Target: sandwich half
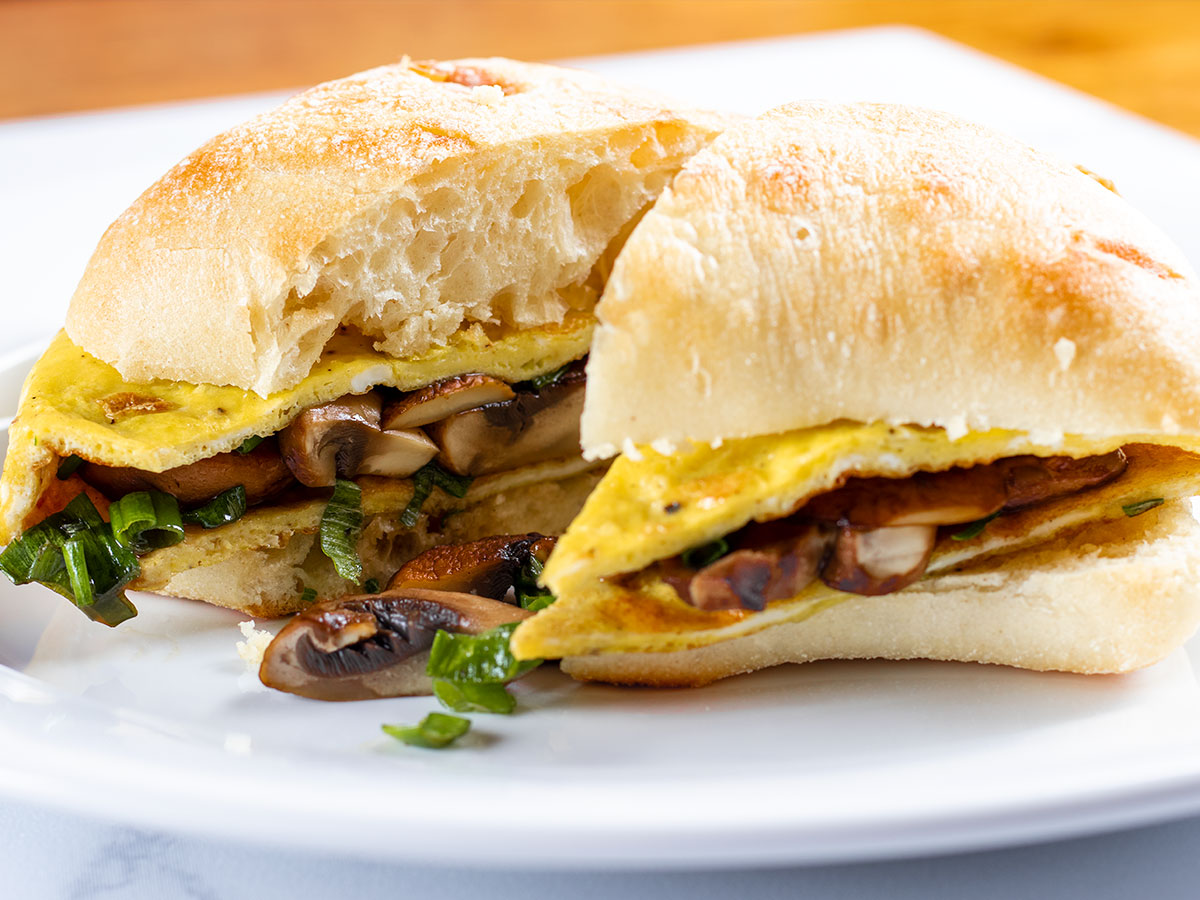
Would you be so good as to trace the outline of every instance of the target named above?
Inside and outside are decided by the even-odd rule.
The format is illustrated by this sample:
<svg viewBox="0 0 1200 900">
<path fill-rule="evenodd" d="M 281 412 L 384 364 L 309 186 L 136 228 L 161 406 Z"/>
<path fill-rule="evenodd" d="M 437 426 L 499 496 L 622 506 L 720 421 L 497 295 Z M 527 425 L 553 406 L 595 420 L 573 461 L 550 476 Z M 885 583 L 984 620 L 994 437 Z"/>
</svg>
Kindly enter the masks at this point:
<svg viewBox="0 0 1200 900">
<path fill-rule="evenodd" d="M 1184 255 L 1103 181 L 1004 136 L 946 114 L 887 105 L 802 103 L 781 108 L 729 130 L 689 162 L 628 239 L 600 303 L 583 422 L 583 449 L 593 458 L 621 453 L 551 554 L 542 577 L 558 601 L 517 628 L 511 644 L 517 658 L 558 657 L 575 677 L 623 683 L 693 685 L 775 664 L 829 658 L 934 658 L 1088 673 L 1125 671 L 1154 662 L 1182 644 L 1200 621 L 1200 532 L 1187 501 L 1200 486 L 1200 291 Z"/>
<path fill-rule="evenodd" d="M 17 581 L 41 581 L 67 596 L 91 617 L 112 625 L 134 614 L 126 586 L 204 600 L 257 615 L 283 614 L 386 578 L 405 560 L 434 544 L 501 532 L 562 530 L 595 482 L 598 466 L 579 455 L 578 420 L 595 304 L 617 251 L 636 220 L 683 163 L 717 133 L 724 122 L 581 72 L 499 59 L 403 62 L 318 86 L 205 144 L 152 185 L 104 234 L 70 304 L 67 321 L 26 381 L 0 484 L 0 568 Z"/>
</svg>

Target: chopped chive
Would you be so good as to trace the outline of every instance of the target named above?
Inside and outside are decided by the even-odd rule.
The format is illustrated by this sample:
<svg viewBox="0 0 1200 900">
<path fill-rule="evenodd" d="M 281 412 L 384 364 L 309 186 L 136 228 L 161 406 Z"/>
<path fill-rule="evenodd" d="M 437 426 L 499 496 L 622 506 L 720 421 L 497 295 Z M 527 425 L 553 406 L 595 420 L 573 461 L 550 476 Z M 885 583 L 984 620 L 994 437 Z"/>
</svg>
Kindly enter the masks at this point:
<svg viewBox="0 0 1200 900">
<path fill-rule="evenodd" d="M 45 519 L 10 543 L 0 555 L 0 570 L 16 584 L 37 582 L 45 585 L 68 599 L 93 620 L 113 626 L 136 615 L 137 610 L 125 595 L 123 588 L 139 574 L 140 566 L 132 549 L 115 540 L 110 523 L 105 523 L 86 494 L 80 494 L 70 502 L 64 510 Z"/>
<path fill-rule="evenodd" d="M 316 590 L 310 587 L 307 587 L 303 589 L 300 599 L 300 602 L 305 605 L 311 605 L 316 601 L 317 595 Z"/>
<path fill-rule="evenodd" d="M 235 450 L 240 454 L 245 455 L 250 453 L 264 441 L 264 436 L 251 436 L 243 441 Z"/>
<path fill-rule="evenodd" d="M 438 678 L 433 680 L 433 693 L 442 705 L 455 712 L 477 712 L 501 714 L 511 714 L 516 707 L 516 698 L 510 694 L 503 684 L 491 683 L 481 684 Z"/>
<path fill-rule="evenodd" d="M 110 504 L 109 512 L 113 534 L 117 541 L 129 547 L 138 555 L 179 543 L 184 539 L 183 523 L 178 503 L 173 496 L 159 491 L 140 491 L 129 494 Z"/>
<path fill-rule="evenodd" d="M 478 684 L 507 682 L 537 667 L 542 660 L 519 661 L 513 655 L 509 646 L 511 635 L 519 623 L 514 622 L 499 626 L 477 635 L 437 631 L 431 646 L 426 672 L 431 677 Z"/>
<path fill-rule="evenodd" d="M 964 541 L 972 539 L 982 534 L 988 524 L 1000 514 L 1000 510 L 990 515 L 974 521 L 967 524 L 965 528 L 951 535 L 952 539 L 958 541 Z"/>
<path fill-rule="evenodd" d="M 73 454 L 62 459 L 57 469 L 56 476 L 58 480 L 66 480 L 80 468 L 84 460 L 77 455 Z"/>
<path fill-rule="evenodd" d="M 361 489 L 352 481 L 337 478 L 334 491 L 322 515 L 319 529 L 321 550 L 332 561 L 336 570 L 341 577 L 356 584 L 360 582 L 362 575 L 362 564 L 357 551 L 357 544 L 364 520 L 361 504 Z"/>
<path fill-rule="evenodd" d="M 206 529 L 211 529 L 239 520 L 247 511 L 247 498 L 244 486 L 237 485 L 222 492 L 199 508 L 183 513 L 183 521 L 190 524 L 197 524 Z"/>
<path fill-rule="evenodd" d="M 431 711 L 417 726 L 408 726 L 384 724 L 380 728 L 388 735 L 408 745 L 431 749 L 440 749 L 449 745 L 468 732 L 471 721 L 460 717 Z"/>
<path fill-rule="evenodd" d="M 729 542 L 722 538 L 688 549 L 681 554 L 681 559 L 685 566 L 695 569 L 702 569 L 729 553 L 731 549 Z"/>
<path fill-rule="evenodd" d="M 456 498 L 464 497 L 474 479 L 468 476 L 458 476 L 445 470 L 435 462 L 430 462 L 413 474 L 413 495 L 400 517 L 401 524 L 409 528 L 414 527 L 419 520 L 422 508 L 435 485 Z"/>
<path fill-rule="evenodd" d="M 553 594 L 538 584 L 538 579 L 544 568 L 543 563 L 536 557 L 531 555 L 528 562 L 520 569 L 515 580 L 514 591 L 518 603 L 521 607 L 535 612 L 545 608 L 555 602 L 556 598 Z"/>
<path fill-rule="evenodd" d="M 572 363 L 567 364 L 553 371 L 531 378 L 528 383 L 536 390 L 539 391 L 547 387 L 554 385 L 560 381 L 571 367 Z"/>
<path fill-rule="evenodd" d="M 376 578 L 371 578 L 366 580 L 363 585 L 363 592 L 369 594 L 376 594 L 380 592 L 380 583 Z"/>
<path fill-rule="evenodd" d="M 1128 517 L 1134 517 L 1142 514 L 1165 503 L 1164 498 L 1153 498 L 1131 504 L 1122 506 L 1124 514 Z"/>
</svg>

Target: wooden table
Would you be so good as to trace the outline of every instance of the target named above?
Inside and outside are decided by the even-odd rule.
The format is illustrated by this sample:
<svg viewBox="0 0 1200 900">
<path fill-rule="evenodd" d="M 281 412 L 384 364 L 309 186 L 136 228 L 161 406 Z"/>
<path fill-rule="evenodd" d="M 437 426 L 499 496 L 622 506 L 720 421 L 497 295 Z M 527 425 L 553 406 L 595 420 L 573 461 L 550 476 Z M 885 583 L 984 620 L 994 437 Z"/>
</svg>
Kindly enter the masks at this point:
<svg viewBox="0 0 1200 900">
<path fill-rule="evenodd" d="M 541 59 L 901 22 L 924 27 L 1200 136 L 1200 0 L 549 0 L 0 0 L 0 118 L 14 117 L 305 85 L 396 59 L 403 53 L 423 57 L 495 54 Z"/>
</svg>

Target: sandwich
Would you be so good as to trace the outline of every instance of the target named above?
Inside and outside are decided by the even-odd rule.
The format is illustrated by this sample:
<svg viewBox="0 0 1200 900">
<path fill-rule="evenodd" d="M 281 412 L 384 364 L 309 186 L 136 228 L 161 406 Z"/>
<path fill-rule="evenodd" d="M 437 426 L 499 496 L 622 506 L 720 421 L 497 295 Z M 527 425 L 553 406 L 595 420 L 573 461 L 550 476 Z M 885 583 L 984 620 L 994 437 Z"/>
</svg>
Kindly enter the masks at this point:
<svg viewBox="0 0 1200 900">
<path fill-rule="evenodd" d="M 628 238 L 599 304 L 582 427 L 583 450 L 592 459 L 620 454 L 551 553 L 541 578 L 558 600 L 517 628 L 510 644 L 517 659 L 558 658 L 575 678 L 684 687 L 781 663 L 848 658 L 961 660 L 1082 673 L 1123 672 L 1155 662 L 1182 644 L 1200 621 L 1200 533 L 1188 500 L 1200 486 L 1200 286 L 1183 253 L 1100 178 L 949 114 L 887 105 L 798 103 L 733 127 L 691 160 Z"/>
<path fill-rule="evenodd" d="M 315 87 L 200 147 L 141 195 L 103 236 L 70 303 L 66 324 L 26 379 L 0 483 L 0 567 L 12 580 L 50 585 L 95 620 L 114 625 L 136 614 L 125 589 L 151 590 L 271 617 L 386 580 L 403 562 L 433 545 L 505 532 L 562 530 L 597 479 L 598 464 L 579 455 L 578 424 L 595 305 L 616 253 L 634 223 L 685 161 L 718 133 L 724 121 L 577 71 L 500 59 L 417 62 L 407 60 Z"/>
</svg>

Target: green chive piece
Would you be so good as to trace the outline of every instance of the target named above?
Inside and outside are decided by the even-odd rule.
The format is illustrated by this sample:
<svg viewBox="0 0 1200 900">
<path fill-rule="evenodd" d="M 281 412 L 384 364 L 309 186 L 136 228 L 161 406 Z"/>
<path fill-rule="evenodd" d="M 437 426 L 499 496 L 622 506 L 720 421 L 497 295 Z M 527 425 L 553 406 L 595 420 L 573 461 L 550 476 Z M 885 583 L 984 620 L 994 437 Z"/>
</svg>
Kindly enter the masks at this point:
<svg viewBox="0 0 1200 900">
<path fill-rule="evenodd" d="M 1153 498 L 1144 501 L 1122 506 L 1124 514 L 1128 517 L 1135 517 L 1164 504 L 1164 498 Z"/>
<path fill-rule="evenodd" d="M 455 712 L 473 712 L 503 714 L 511 714 L 516 706 L 516 698 L 501 684 L 488 683 L 478 684 L 438 678 L 433 680 L 433 693 L 442 705 Z"/>
<path fill-rule="evenodd" d="M 182 517 L 184 522 L 199 525 L 206 529 L 211 529 L 239 520 L 247 511 L 247 498 L 244 486 L 237 485 L 222 492 L 200 507 L 184 513 Z"/>
<path fill-rule="evenodd" d="M 380 584 L 378 580 L 374 578 L 369 578 L 363 585 L 363 592 L 369 594 L 376 594 L 380 592 Z"/>
<path fill-rule="evenodd" d="M 514 592 L 519 605 L 523 608 L 535 611 L 540 611 L 555 602 L 556 596 L 538 584 L 538 579 L 544 568 L 543 563 L 534 556 L 530 556 L 529 561 L 519 570 L 514 586 Z"/>
<path fill-rule="evenodd" d="M 235 450 L 240 454 L 245 455 L 250 453 L 264 441 L 264 436 L 251 436 L 243 441 Z"/>
<path fill-rule="evenodd" d="M 58 467 L 56 475 L 58 480 L 66 480 L 79 469 L 84 461 L 80 456 L 74 454 L 62 459 Z"/>
<path fill-rule="evenodd" d="M 470 721 L 460 717 L 431 711 L 417 726 L 381 725 L 383 732 L 408 745 L 430 749 L 441 749 L 451 744 L 469 731 Z"/>
<path fill-rule="evenodd" d="M 448 494 L 457 498 L 463 498 L 474 479 L 468 476 L 458 476 L 445 470 L 435 462 L 430 462 L 413 474 L 413 495 L 400 517 L 401 524 L 409 528 L 414 527 L 418 522 L 422 507 L 436 485 Z"/>
<path fill-rule="evenodd" d="M 461 499 L 466 495 L 474 479 L 470 476 L 461 476 L 447 471 L 434 462 L 426 465 L 432 468 L 434 485 L 453 497 Z"/>
<path fill-rule="evenodd" d="M 109 513 L 114 537 L 121 543 L 130 548 L 138 555 L 179 543 L 185 538 L 179 504 L 173 496 L 159 491 L 140 491 L 126 495 L 110 505 Z"/>
<path fill-rule="evenodd" d="M 952 540 L 959 541 L 964 541 L 972 539 L 982 534 L 988 524 L 995 518 L 1000 515 L 1000 511 L 967 524 L 962 530 L 951 535 Z"/>
<path fill-rule="evenodd" d="M 681 554 L 683 564 L 694 569 L 702 569 L 729 553 L 731 549 L 729 542 L 723 538 L 688 549 Z"/>
<path fill-rule="evenodd" d="M 123 588 L 138 575 L 140 566 L 132 549 L 117 541 L 109 524 L 104 522 L 86 494 L 80 494 L 70 502 L 64 510 L 49 517 L 23 534 L 0 553 L 0 569 L 16 584 L 37 582 L 45 585 L 68 599 L 93 620 L 112 626 L 137 615 L 137 610 L 125 595 Z"/>
<path fill-rule="evenodd" d="M 305 605 L 311 605 L 316 601 L 317 593 L 315 589 L 306 586 L 302 592 L 300 599 L 301 603 Z"/>
<path fill-rule="evenodd" d="M 356 584 L 362 579 L 362 564 L 357 552 L 357 543 L 362 529 L 364 518 L 361 505 L 361 489 L 352 481 L 337 478 L 333 494 L 322 515 L 319 529 L 321 550 L 332 561 L 336 570 L 341 577 Z"/>
<path fill-rule="evenodd" d="M 509 646 L 511 635 L 519 623 L 515 622 L 499 626 L 477 635 L 456 633 L 439 630 L 434 637 L 426 670 L 432 678 L 479 684 L 507 682 L 537 667 L 542 660 L 519 661 L 513 655 Z"/>
<path fill-rule="evenodd" d="M 567 364 L 551 372 L 536 376 L 529 380 L 530 385 L 537 391 L 553 385 L 559 382 L 571 367 L 572 363 Z"/>
</svg>

